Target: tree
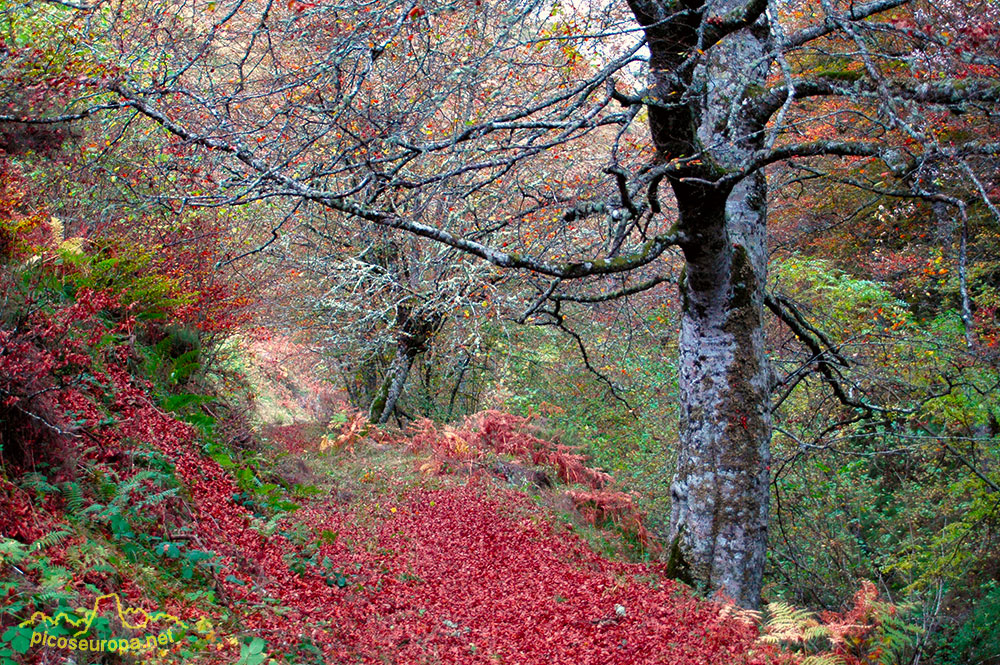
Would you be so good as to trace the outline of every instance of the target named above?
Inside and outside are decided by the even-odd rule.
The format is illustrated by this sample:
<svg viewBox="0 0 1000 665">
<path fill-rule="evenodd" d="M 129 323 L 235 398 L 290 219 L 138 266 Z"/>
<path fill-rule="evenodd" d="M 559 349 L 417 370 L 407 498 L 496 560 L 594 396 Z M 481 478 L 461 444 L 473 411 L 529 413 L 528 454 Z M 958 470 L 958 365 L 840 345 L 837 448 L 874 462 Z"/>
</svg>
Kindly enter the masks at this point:
<svg viewBox="0 0 1000 665">
<path fill-rule="evenodd" d="M 397 229 L 539 279 L 521 319 L 563 320 L 563 303 L 601 301 L 655 287 L 667 280 L 673 249 L 682 252 L 680 356 L 681 431 L 670 530 L 675 569 L 749 607 L 758 604 L 767 538 L 772 389 L 779 383 L 768 362 L 764 330 L 765 308 L 778 315 L 813 352 L 811 360 L 838 398 L 864 416 L 882 408 L 844 390 L 836 370 L 837 353 L 797 318 L 793 303 L 767 295 L 767 166 L 828 156 L 882 163 L 896 193 L 963 209 L 976 204 L 928 185 L 933 166 L 945 160 L 968 175 L 980 203 L 995 213 L 992 191 L 977 174 L 991 165 L 998 146 L 975 135 L 943 144 L 934 129 L 956 108 L 988 127 L 1000 96 L 995 60 L 969 49 L 970 39 L 996 41 L 988 23 L 970 22 L 995 10 L 988 2 L 883 0 L 786 4 L 761 0 L 629 0 L 627 13 L 616 7 L 562 10 L 558 4 L 380 2 L 360 5 L 239 0 L 153 7 L 120 0 L 87 5 L 35 2 L 6 11 L 6 123 L 60 123 L 113 113 L 160 128 L 179 151 L 203 150 L 224 158 L 212 180 L 181 198 L 185 205 L 218 206 L 282 197 L 311 202 L 343 216 L 346 223 Z M 530 179 L 532 165 L 552 154 L 594 166 L 590 178 L 553 183 Z M 433 201 L 474 201 L 478 192 L 501 182 L 507 190 L 513 213 L 493 207 L 486 218 L 471 204 L 444 216 L 430 215 Z M 26 21 L 60 28 L 42 56 L 14 28 Z M 52 81 L 26 98 L 11 91 L 29 70 Z M 634 124 L 647 116 L 654 154 L 635 145 Z M 830 135 L 831 120 L 855 119 Z"/>
<path fill-rule="evenodd" d="M 310 329 L 308 334 L 335 358 L 346 390 L 357 407 L 365 410 L 373 423 L 386 423 L 396 411 L 415 361 L 434 347 L 443 352 L 446 345 L 439 342 L 443 333 L 460 339 L 459 346 L 475 341 L 475 330 L 461 331 L 453 321 L 479 305 L 490 285 L 482 265 L 473 265 L 444 246 L 423 246 L 401 232 L 377 229 L 371 234 L 355 234 L 356 245 L 345 243 L 342 237 L 324 231 L 322 219 L 316 219 L 297 237 L 302 248 L 284 250 L 283 265 L 295 265 L 296 290 L 306 289 L 312 293 L 294 308 L 297 320 L 293 327 Z M 330 252 L 336 238 L 340 252 Z"/>
</svg>

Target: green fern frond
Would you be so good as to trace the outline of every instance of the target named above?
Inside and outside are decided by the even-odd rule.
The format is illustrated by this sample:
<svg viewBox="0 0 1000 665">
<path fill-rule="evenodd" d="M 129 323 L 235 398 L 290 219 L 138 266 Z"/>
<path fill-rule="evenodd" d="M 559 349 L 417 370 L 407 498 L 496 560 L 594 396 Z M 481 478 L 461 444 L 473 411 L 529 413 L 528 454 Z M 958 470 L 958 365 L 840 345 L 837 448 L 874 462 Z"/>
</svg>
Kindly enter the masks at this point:
<svg viewBox="0 0 1000 665">
<path fill-rule="evenodd" d="M 59 543 L 71 535 L 70 531 L 61 530 L 59 531 L 51 532 L 40 537 L 31 544 L 31 551 L 36 553 L 49 548 Z"/>
<path fill-rule="evenodd" d="M 820 623 L 810 611 L 798 608 L 786 603 L 778 601 L 769 603 L 767 607 L 768 619 L 762 627 L 761 642 L 780 646 L 787 648 L 798 647 L 814 651 L 821 640 L 823 645 L 831 635 L 829 627 Z M 826 661 L 818 660 L 815 665 L 821 665 Z M 817 657 L 825 658 L 827 654 L 821 654 Z"/>
<path fill-rule="evenodd" d="M 43 589 L 55 589 L 64 587 L 72 581 L 72 575 L 67 569 L 60 567 L 55 566 L 43 568 L 42 575 L 41 585 Z"/>
<path fill-rule="evenodd" d="M 820 624 L 815 625 L 806 627 L 803 633 L 804 639 L 808 641 L 813 639 L 826 638 L 831 636 L 830 627 Z"/>
<path fill-rule="evenodd" d="M 99 572 L 116 572 L 112 569 L 106 570 L 113 553 L 100 541 L 88 540 L 78 546 L 67 550 L 67 560 L 74 568 L 83 569 Z"/>
<path fill-rule="evenodd" d="M 0 564 L 20 564 L 27 558 L 28 554 L 27 546 L 17 540 L 6 538 L 0 538 Z"/>
<path fill-rule="evenodd" d="M 266 537 L 272 536 L 275 532 L 284 514 L 279 512 L 264 521 L 255 519 L 252 526 L 257 532 Z"/>
<path fill-rule="evenodd" d="M 39 590 L 33 595 L 37 604 L 64 603 L 74 598 L 74 594 L 69 590 L 69 586 L 72 582 L 72 574 L 63 567 L 46 567 L 42 565 L 42 577 Z M 48 561 L 44 560 L 43 564 Z"/>
<path fill-rule="evenodd" d="M 78 514 L 85 508 L 85 501 L 82 490 L 79 484 L 75 482 L 67 482 L 62 484 L 61 490 L 66 500 L 66 512 L 70 515 Z"/>
<path fill-rule="evenodd" d="M 780 629 L 804 627 L 808 623 L 813 621 L 813 615 L 809 611 L 795 607 L 789 604 L 780 601 L 769 603 L 767 607 L 769 615 L 768 619 L 764 626 L 765 629 Z"/>
<path fill-rule="evenodd" d="M 44 589 L 34 596 L 36 603 L 44 605 L 47 604 L 64 604 L 74 599 L 75 595 L 62 589 Z"/>
<path fill-rule="evenodd" d="M 27 606 L 27 602 L 20 600 L 15 600 L 13 601 L 8 601 L 4 608 L 5 613 L 11 616 L 19 616 L 23 610 L 25 610 Z"/>
<path fill-rule="evenodd" d="M 114 512 L 119 512 L 126 505 L 130 503 L 132 492 L 140 489 L 141 484 L 145 481 L 152 481 L 153 484 L 160 487 L 165 487 L 171 485 L 172 478 L 168 475 L 156 470 L 144 470 L 137 473 L 126 481 L 120 484 L 115 488 L 113 497 L 109 502 L 105 510 L 106 514 L 110 508 L 118 509 Z M 151 505 L 148 499 L 141 504 L 145 506 Z"/>
<path fill-rule="evenodd" d="M 20 484 L 26 488 L 34 490 L 38 495 L 42 496 L 58 492 L 58 488 L 50 483 L 42 473 L 32 472 L 23 475 Z"/>
<path fill-rule="evenodd" d="M 150 496 L 144 499 L 134 507 L 138 510 L 155 505 L 166 499 L 174 496 L 179 492 L 179 488 L 171 488 Z"/>
</svg>

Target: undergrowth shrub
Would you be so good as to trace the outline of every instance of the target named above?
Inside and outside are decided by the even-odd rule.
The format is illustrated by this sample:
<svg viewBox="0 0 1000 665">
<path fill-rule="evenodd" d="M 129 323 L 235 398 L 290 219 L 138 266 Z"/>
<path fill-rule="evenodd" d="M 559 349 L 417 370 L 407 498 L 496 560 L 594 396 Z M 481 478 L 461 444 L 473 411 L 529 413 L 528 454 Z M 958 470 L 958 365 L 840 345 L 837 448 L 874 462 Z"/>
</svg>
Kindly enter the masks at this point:
<svg viewBox="0 0 1000 665">
<path fill-rule="evenodd" d="M 492 410 L 469 416 L 459 426 L 437 425 L 426 419 L 418 420 L 407 430 L 405 442 L 413 451 L 432 452 L 432 461 L 422 467 L 422 471 L 434 473 L 453 466 L 489 468 L 487 461 L 490 456 L 501 455 L 513 457 L 517 461 L 553 468 L 560 481 L 572 485 L 584 485 L 584 490 L 569 490 L 566 494 L 584 519 L 592 525 L 611 523 L 634 540 L 643 553 L 654 551 L 659 547 L 644 524 L 644 515 L 636 506 L 632 496 L 613 487 L 613 480 L 609 474 L 587 466 L 585 456 L 568 446 L 533 435 L 530 418 Z"/>
<path fill-rule="evenodd" d="M 921 631 L 920 627 L 906 621 L 904 608 L 882 601 L 874 584 L 864 580 L 853 598 L 850 606 L 845 612 L 823 612 L 818 615 L 782 602 L 770 602 L 766 609 L 766 618 L 761 627 L 761 642 L 804 654 L 802 665 L 901 665 L 909 662 Z"/>
<path fill-rule="evenodd" d="M 50 245 L 52 239 L 44 208 L 35 205 L 30 183 L 24 176 L 20 166 L 4 158 L 0 151 L 0 265 L 13 260 L 28 260 L 39 247 Z"/>
<path fill-rule="evenodd" d="M 192 382 L 208 338 L 217 343 L 239 317 L 224 318 L 228 300 L 218 298 L 219 291 L 195 292 L 181 260 L 164 249 L 109 236 L 64 241 L 61 223 L 47 214 L 15 166 L 1 158 L 0 205 L 0 430 L 0 595 L 15 599 L 0 617 L 0 664 L 17 663 L 29 647 L 18 623 L 38 611 L 49 613 L 87 605 L 94 597 L 113 592 L 183 607 L 192 602 L 214 602 L 212 591 L 201 593 L 190 589 L 216 586 L 217 552 L 203 546 L 191 526 L 196 512 L 185 484 L 168 456 L 155 447 L 167 440 L 179 450 L 196 451 L 199 437 L 210 443 L 216 418 L 209 408 L 217 401 Z M 200 316 L 196 304 L 213 298 L 211 317 Z M 178 654 L 191 652 L 189 643 Z"/>
<path fill-rule="evenodd" d="M 984 665 L 1000 665 L 1000 584 L 992 582 L 987 585 L 985 594 L 979 600 L 970 614 L 951 637 L 942 644 L 939 653 L 940 662 L 944 665 L 962 665 L 969 663 Z"/>
</svg>

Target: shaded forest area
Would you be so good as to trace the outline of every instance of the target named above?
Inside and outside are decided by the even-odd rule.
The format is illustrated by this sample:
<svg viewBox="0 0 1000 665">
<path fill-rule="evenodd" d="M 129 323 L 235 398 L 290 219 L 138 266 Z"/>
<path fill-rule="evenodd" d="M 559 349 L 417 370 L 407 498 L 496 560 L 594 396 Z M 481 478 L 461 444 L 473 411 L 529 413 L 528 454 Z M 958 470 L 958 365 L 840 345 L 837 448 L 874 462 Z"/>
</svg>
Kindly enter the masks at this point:
<svg viewBox="0 0 1000 665">
<path fill-rule="evenodd" d="M 0 663 L 696 662 L 1000 664 L 1000 29 L 1000 7 L 990 0 L 509 2 L 492 1 L 0 0 Z M 180 636 L 148 652 L 100 649 L 83 655 L 38 642 L 43 623 L 55 638 L 72 638 L 76 619 L 105 641 L 150 631 L 102 609 L 114 593 Z"/>
</svg>

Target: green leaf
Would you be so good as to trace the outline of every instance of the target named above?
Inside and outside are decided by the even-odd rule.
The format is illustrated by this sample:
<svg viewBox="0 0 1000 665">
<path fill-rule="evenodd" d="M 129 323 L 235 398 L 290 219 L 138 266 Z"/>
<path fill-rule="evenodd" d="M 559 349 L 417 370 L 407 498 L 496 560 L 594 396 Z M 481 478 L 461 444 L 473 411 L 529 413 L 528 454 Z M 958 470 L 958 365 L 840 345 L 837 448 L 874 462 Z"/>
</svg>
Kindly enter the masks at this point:
<svg viewBox="0 0 1000 665">
<path fill-rule="evenodd" d="M 110 522 L 113 534 L 116 539 L 131 539 L 135 537 L 127 520 L 119 514 L 113 514 L 110 518 Z"/>
<path fill-rule="evenodd" d="M 193 563 L 196 563 L 213 558 L 216 554 L 214 552 L 202 550 L 192 550 L 186 554 L 187 559 Z"/>
<path fill-rule="evenodd" d="M 29 650 L 32 632 L 30 628 L 18 626 L 11 626 L 2 636 L 4 640 L 9 642 L 13 651 L 23 655 Z"/>
<path fill-rule="evenodd" d="M 237 665 L 259 665 L 266 660 L 267 656 L 263 651 L 267 643 L 260 638 L 254 637 L 249 644 L 241 644 L 241 649 L 240 658 Z"/>
</svg>

